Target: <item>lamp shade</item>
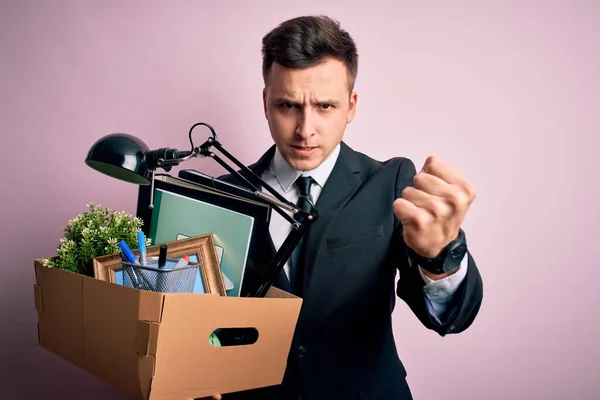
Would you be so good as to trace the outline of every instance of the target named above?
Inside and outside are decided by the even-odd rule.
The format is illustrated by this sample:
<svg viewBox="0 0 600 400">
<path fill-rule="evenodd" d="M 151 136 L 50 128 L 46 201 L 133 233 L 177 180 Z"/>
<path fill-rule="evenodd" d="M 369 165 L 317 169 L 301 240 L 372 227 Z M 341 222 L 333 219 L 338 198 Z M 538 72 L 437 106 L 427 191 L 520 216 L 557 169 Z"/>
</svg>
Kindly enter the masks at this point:
<svg viewBox="0 0 600 400">
<path fill-rule="evenodd" d="M 145 161 L 145 155 L 149 148 L 145 143 L 133 135 L 121 133 L 114 133 L 105 136 L 96 141 L 89 150 L 85 160 L 86 164 L 95 170 L 117 179 L 141 185 L 146 185 L 150 183 L 151 173 L 147 167 Z"/>
</svg>

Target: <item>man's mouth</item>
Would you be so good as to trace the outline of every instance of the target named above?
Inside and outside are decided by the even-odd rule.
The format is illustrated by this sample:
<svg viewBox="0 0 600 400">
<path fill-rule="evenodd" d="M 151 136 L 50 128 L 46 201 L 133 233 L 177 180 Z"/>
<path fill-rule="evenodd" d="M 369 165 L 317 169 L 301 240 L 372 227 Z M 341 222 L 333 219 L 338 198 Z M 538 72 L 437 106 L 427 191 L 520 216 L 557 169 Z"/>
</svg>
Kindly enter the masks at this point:
<svg viewBox="0 0 600 400">
<path fill-rule="evenodd" d="M 317 147 L 315 146 L 311 147 L 307 146 L 301 146 L 291 145 L 292 149 L 293 147 L 294 152 L 297 156 L 304 157 L 310 156 Z"/>
</svg>

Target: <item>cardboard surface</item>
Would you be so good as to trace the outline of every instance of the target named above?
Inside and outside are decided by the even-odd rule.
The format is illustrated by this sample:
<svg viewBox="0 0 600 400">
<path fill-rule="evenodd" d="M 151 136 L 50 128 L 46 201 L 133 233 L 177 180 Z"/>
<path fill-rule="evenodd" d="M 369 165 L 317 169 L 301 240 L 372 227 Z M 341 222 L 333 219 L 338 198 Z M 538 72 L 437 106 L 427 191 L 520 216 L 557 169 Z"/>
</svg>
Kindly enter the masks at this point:
<svg viewBox="0 0 600 400">
<path fill-rule="evenodd" d="M 113 283 L 53 268 L 44 267 L 39 260 L 35 260 L 36 283 L 34 287 L 34 303 L 38 313 L 39 344 L 65 359 L 138 398 L 151 400 L 176 399 L 190 399 L 278 384 L 282 381 L 289 349 L 303 300 L 273 287 L 265 298 L 245 298 L 193 293 L 158 293 L 130 288 Z M 258 339 L 251 345 L 214 347 L 207 341 L 216 328 L 239 328 L 254 327 L 258 332 Z"/>
</svg>

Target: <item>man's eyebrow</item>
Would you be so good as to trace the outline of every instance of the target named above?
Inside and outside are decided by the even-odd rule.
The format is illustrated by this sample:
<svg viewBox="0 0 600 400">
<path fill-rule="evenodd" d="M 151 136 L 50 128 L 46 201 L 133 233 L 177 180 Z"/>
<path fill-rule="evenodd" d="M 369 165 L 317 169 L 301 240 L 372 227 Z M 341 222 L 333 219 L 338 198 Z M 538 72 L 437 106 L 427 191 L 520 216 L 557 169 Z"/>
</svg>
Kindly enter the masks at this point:
<svg viewBox="0 0 600 400">
<path fill-rule="evenodd" d="M 290 97 L 283 95 L 282 96 L 278 96 L 274 97 L 275 104 L 276 103 L 287 103 L 295 105 L 300 105 L 303 103 L 298 101 L 294 100 Z M 324 99 L 320 100 L 317 100 L 311 103 L 320 105 L 325 104 L 329 104 L 334 106 L 338 106 L 340 103 L 340 101 L 332 99 Z"/>
<path fill-rule="evenodd" d="M 328 104 L 336 106 L 340 104 L 340 101 L 332 99 L 325 99 L 321 100 L 317 100 L 316 104 Z"/>
<path fill-rule="evenodd" d="M 278 96 L 274 97 L 274 101 L 277 103 L 283 103 L 300 104 L 300 102 L 294 100 L 290 97 L 284 95 L 282 96 Z"/>
</svg>

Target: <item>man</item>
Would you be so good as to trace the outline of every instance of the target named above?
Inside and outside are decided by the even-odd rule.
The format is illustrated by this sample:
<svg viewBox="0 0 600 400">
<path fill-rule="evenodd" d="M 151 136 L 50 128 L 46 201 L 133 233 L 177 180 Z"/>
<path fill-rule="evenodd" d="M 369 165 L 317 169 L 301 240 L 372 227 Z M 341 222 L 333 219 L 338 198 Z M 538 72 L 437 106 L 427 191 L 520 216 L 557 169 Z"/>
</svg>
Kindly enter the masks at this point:
<svg viewBox="0 0 600 400">
<path fill-rule="evenodd" d="M 462 332 L 470 326 L 478 312 L 482 299 L 482 281 L 474 261 L 466 247 L 461 224 L 475 196 L 474 188 L 455 168 L 434 157 L 428 158 L 419 174 L 409 159 L 401 157 L 381 162 L 353 150 L 342 141 L 346 125 L 353 121 L 357 108 L 357 96 L 354 85 L 357 74 L 358 57 L 353 38 L 334 21 L 326 17 L 300 17 L 285 22 L 263 37 L 264 112 L 275 144 L 251 169 L 272 187 L 293 203 L 316 206 L 318 217 L 275 285 L 303 297 L 303 305 L 290 351 L 283 385 L 224 395 L 223 399 L 411 399 L 404 367 L 397 354 L 390 320 L 396 294 L 405 301 L 424 326 L 442 335 Z M 270 231 L 274 251 L 288 234 L 290 226 L 279 214 L 273 213 Z M 432 359 L 432 377 L 436 380 L 442 376 Z M 401 278 L 395 288 L 396 270 Z M 240 184 L 232 175 L 227 180 Z"/>
</svg>

